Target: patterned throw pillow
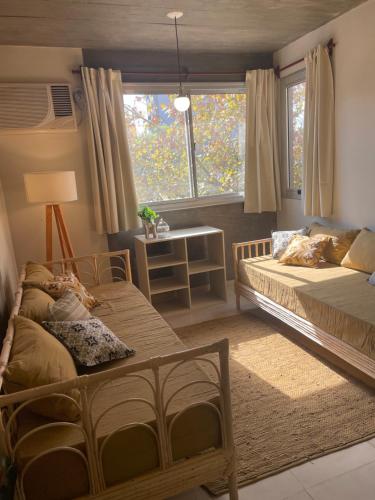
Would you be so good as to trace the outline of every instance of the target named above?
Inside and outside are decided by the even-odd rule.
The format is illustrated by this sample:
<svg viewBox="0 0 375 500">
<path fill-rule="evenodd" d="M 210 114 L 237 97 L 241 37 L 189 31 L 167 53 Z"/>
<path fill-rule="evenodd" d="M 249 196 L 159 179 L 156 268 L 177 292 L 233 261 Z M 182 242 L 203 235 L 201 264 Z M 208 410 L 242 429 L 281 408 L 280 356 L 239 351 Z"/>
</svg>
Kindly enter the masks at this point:
<svg viewBox="0 0 375 500">
<path fill-rule="evenodd" d="M 45 320 L 52 321 L 71 321 L 86 320 L 91 318 L 90 313 L 76 295 L 70 290 L 66 290 L 61 298 L 56 301 L 56 302 L 51 298 L 52 303 L 49 304 L 48 309 L 48 318 L 45 318 Z M 41 294 L 45 292 L 40 291 Z"/>
<path fill-rule="evenodd" d="M 297 234 L 302 235 L 307 235 L 307 228 L 305 227 L 298 230 L 276 231 L 272 232 L 272 238 L 273 250 L 272 257 L 275 259 L 279 259 L 287 247 L 289 243 L 293 236 Z"/>
<path fill-rule="evenodd" d="M 128 357 L 136 353 L 126 345 L 97 318 L 94 317 L 88 320 L 76 321 L 48 322 L 43 322 L 43 326 L 52 334 L 65 345 L 78 365 L 82 365 L 88 367 L 93 366 L 114 360 Z"/>
<path fill-rule="evenodd" d="M 33 286 L 37 286 L 47 293 L 55 299 L 61 298 L 67 290 L 71 290 L 83 304 L 86 308 L 90 309 L 99 303 L 87 290 L 84 286 L 72 272 L 71 273 L 54 276 L 53 280 L 44 281 L 37 283 L 33 283 Z"/>
<path fill-rule="evenodd" d="M 283 254 L 279 260 L 279 263 L 298 266 L 309 267 L 316 267 L 321 259 L 328 244 L 330 239 L 328 236 L 318 237 L 311 237 L 296 235 L 295 234 Z"/>
</svg>

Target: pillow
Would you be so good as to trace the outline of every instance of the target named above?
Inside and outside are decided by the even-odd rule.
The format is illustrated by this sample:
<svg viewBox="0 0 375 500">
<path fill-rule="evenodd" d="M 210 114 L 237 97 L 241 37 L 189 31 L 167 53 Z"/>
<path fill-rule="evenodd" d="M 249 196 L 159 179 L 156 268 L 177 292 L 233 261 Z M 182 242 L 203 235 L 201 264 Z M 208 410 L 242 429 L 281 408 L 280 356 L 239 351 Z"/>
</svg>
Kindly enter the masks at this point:
<svg viewBox="0 0 375 500">
<path fill-rule="evenodd" d="M 25 288 L 23 291 L 21 304 L 19 312 L 20 315 L 28 318 L 38 323 L 40 323 L 49 319 L 49 306 L 55 303 L 54 299 L 49 295 L 43 291 L 38 288 Z"/>
<path fill-rule="evenodd" d="M 295 235 L 290 242 L 283 254 L 279 260 L 280 263 L 284 264 L 308 267 L 316 267 L 324 253 L 324 252 L 329 241 L 329 237 L 310 237 L 298 235 Z"/>
<path fill-rule="evenodd" d="M 20 316 L 15 316 L 14 321 L 15 331 L 10 360 L 6 369 L 4 377 L 7 392 L 15 392 L 44 385 L 68 380 L 77 377 L 77 372 L 72 357 L 62 344 L 42 327 L 30 319 Z M 65 399 L 56 397 L 41 400 L 31 404 L 29 408 L 35 413 L 57 420 L 74 421 L 79 418 L 79 410 L 73 402 Z M 74 389 L 68 394 L 79 402 L 79 393 L 78 389 Z"/>
<path fill-rule="evenodd" d="M 61 321 L 84 320 L 92 318 L 89 312 L 83 304 L 74 293 L 70 290 L 66 290 L 60 299 L 59 298 L 56 302 L 51 299 L 54 302 L 48 306 L 48 317 L 43 318 L 43 321 Z"/>
<path fill-rule="evenodd" d="M 307 235 L 307 227 L 298 230 L 280 231 L 272 231 L 272 245 L 273 249 L 272 256 L 275 259 L 279 259 L 287 247 L 292 237 L 297 234 L 303 235 Z"/>
<path fill-rule="evenodd" d="M 362 229 L 345 256 L 341 263 L 342 266 L 371 274 L 375 271 L 375 232 L 372 232 L 366 229 Z"/>
<path fill-rule="evenodd" d="M 27 262 L 26 267 L 26 271 L 25 280 L 28 281 L 34 281 L 38 282 L 45 281 L 52 279 L 53 279 L 53 274 L 44 266 L 43 265 L 32 262 Z"/>
<path fill-rule="evenodd" d="M 313 223 L 310 227 L 310 236 L 327 235 L 332 237 L 326 248 L 324 257 L 326 261 L 339 265 L 351 246 L 353 242 L 361 230 L 348 230 L 325 226 L 318 223 Z"/>
<path fill-rule="evenodd" d="M 97 318 L 94 317 L 88 320 L 78 321 L 48 322 L 44 322 L 43 324 L 47 330 L 63 343 L 70 352 L 78 365 L 88 366 L 94 366 L 108 361 L 125 358 L 135 353 L 135 351 L 126 345 Z"/>
<path fill-rule="evenodd" d="M 66 290 L 71 290 L 76 295 L 86 308 L 90 309 L 99 303 L 87 290 L 74 274 L 75 273 L 71 273 L 54 276 L 53 279 L 37 283 L 33 282 L 33 285 L 42 289 L 55 299 L 61 298 L 64 294 Z"/>
<path fill-rule="evenodd" d="M 368 280 L 368 283 L 373 286 L 375 286 L 375 272 L 373 273 L 372 274 Z"/>
</svg>

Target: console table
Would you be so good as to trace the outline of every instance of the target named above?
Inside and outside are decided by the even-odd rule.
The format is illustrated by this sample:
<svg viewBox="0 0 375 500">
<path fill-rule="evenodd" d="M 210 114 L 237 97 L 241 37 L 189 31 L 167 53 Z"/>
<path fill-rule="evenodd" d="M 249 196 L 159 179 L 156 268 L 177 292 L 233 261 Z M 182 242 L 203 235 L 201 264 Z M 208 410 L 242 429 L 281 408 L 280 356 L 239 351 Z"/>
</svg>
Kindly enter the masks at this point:
<svg viewBox="0 0 375 500">
<path fill-rule="evenodd" d="M 207 226 L 202 226 L 169 231 L 165 238 L 146 239 L 144 235 L 135 235 L 135 243 L 139 288 L 148 300 L 154 304 L 164 300 L 174 305 L 191 308 L 194 301 L 199 299 L 200 295 L 194 296 L 195 285 L 201 289 L 203 284 L 208 294 L 227 301 L 224 241 L 224 234 L 222 230 Z"/>
</svg>

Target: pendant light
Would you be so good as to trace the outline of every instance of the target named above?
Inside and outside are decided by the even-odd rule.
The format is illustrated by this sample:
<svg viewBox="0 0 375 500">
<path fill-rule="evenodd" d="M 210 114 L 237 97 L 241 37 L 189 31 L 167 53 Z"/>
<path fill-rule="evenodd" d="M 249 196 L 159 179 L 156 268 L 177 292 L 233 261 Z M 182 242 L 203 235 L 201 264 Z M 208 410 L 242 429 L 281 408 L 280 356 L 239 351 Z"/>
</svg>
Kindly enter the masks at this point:
<svg viewBox="0 0 375 500">
<path fill-rule="evenodd" d="M 181 73 L 180 58 L 178 37 L 177 20 L 183 16 L 183 12 L 179 11 L 168 12 L 167 17 L 174 20 L 176 40 L 177 65 L 179 78 L 179 92 L 178 96 L 174 101 L 174 105 L 177 111 L 181 112 L 185 112 L 189 108 L 190 104 L 190 99 L 184 93 L 182 88 Z"/>
</svg>

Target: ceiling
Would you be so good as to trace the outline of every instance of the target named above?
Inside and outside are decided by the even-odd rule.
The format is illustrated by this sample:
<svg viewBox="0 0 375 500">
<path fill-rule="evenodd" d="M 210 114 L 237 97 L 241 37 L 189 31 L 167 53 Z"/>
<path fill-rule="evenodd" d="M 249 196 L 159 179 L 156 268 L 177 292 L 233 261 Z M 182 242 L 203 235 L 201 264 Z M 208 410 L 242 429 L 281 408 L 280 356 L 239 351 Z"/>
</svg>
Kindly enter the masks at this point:
<svg viewBox="0 0 375 500">
<path fill-rule="evenodd" d="M 179 32 L 181 50 L 186 51 L 196 51 L 228 53 L 247 53 L 272 52 L 356 6 L 365 0 L 0 0 L 0 44 L 75 47 L 109 49 L 148 50 L 169 50 L 175 46 L 173 22 L 166 17 L 166 13 L 172 10 L 184 10 Z"/>
</svg>

